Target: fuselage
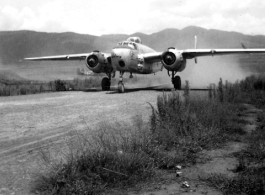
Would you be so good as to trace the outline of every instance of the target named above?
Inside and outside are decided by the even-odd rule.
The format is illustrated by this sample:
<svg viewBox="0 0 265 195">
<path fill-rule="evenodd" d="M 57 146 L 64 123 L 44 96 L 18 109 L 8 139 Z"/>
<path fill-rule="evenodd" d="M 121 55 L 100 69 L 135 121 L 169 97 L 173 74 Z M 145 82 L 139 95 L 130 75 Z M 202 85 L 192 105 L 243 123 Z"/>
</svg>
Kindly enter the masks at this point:
<svg viewBox="0 0 265 195">
<path fill-rule="evenodd" d="M 149 74 L 157 72 L 162 70 L 163 66 L 161 62 L 149 62 L 145 61 L 143 57 L 141 57 L 142 54 L 151 53 L 157 52 L 156 51 L 142 44 L 141 45 L 141 41 L 133 41 L 130 37 L 127 41 L 120 42 L 117 46 L 112 49 L 111 54 L 111 61 L 113 69 L 116 71 L 128 72 L 142 74 Z"/>
</svg>

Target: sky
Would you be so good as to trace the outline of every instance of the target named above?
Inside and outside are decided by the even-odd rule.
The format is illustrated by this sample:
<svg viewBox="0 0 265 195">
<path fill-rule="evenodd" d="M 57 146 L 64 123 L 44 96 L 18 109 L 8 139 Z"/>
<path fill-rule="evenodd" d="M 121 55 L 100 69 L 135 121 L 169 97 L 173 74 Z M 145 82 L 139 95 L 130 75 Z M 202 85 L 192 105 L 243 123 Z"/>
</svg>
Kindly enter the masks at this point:
<svg viewBox="0 0 265 195">
<path fill-rule="evenodd" d="M 84 34 L 96 35 L 99 36 L 105 34 L 132 34 L 136 32 L 140 32 L 150 34 L 169 28 L 174 28 L 181 29 L 191 25 L 211 29 L 240 32 L 244 34 L 256 35 L 260 34 L 265 36 L 265 1 L 257 0 L 70 0 L 0 0 L 0 31 L 27 30 L 31 30 L 49 32 L 64 32 L 69 31 Z"/>
</svg>

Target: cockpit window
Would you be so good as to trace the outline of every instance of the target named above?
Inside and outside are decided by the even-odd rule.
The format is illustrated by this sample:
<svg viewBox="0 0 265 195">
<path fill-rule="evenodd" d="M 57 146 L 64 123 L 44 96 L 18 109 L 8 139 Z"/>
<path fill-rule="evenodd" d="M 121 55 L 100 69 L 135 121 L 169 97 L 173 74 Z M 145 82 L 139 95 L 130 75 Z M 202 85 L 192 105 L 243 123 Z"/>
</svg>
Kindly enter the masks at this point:
<svg viewBox="0 0 265 195">
<path fill-rule="evenodd" d="M 130 43 L 127 45 L 133 49 L 135 49 L 134 44 L 132 43 Z"/>
<path fill-rule="evenodd" d="M 120 42 L 119 41 L 118 46 L 122 46 L 120 45 L 124 46 L 128 46 L 133 49 L 137 50 L 137 48 L 136 44 L 132 42 L 124 41 L 125 42 Z"/>
<path fill-rule="evenodd" d="M 142 42 L 140 38 L 138 37 L 130 37 L 126 40 L 130 42 L 138 43 L 142 44 Z"/>
<path fill-rule="evenodd" d="M 139 38 L 135 38 L 135 42 L 138 43 L 140 43 L 141 42 Z"/>
</svg>

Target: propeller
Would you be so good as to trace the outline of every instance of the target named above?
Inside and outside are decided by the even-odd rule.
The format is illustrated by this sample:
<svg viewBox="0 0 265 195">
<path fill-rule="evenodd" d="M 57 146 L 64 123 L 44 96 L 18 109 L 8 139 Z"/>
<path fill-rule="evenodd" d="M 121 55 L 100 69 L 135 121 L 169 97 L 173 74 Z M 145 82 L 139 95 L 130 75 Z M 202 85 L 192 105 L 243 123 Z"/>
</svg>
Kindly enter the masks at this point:
<svg viewBox="0 0 265 195">
<path fill-rule="evenodd" d="M 87 62 L 89 66 L 94 68 L 98 63 L 99 61 L 97 56 L 93 55 L 92 55 L 88 57 Z"/>
<path fill-rule="evenodd" d="M 195 49 L 197 49 L 197 36 L 195 36 Z M 194 58 L 196 65 L 198 61 L 197 58 L 197 57 Z"/>
</svg>

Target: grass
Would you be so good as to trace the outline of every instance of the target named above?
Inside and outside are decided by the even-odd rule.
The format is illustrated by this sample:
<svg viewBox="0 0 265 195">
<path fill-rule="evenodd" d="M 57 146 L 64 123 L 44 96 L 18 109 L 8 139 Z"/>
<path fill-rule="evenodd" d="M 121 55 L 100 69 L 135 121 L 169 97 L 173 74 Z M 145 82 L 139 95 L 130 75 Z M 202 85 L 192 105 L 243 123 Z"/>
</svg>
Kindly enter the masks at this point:
<svg viewBox="0 0 265 195">
<path fill-rule="evenodd" d="M 177 163 L 195 163 L 197 153 L 203 149 L 215 148 L 220 146 L 228 140 L 236 139 L 239 134 L 243 134 L 242 130 L 238 128 L 238 124 L 234 122 L 237 117 L 237 112 L 234 106 L 228 103 L 224 103 L 217 101 L 212 101 L 204 99 L 189 99 L 190 97 L 186 95 L 182 101 L 178 92 L 172 92 L 174 93 L 163 94 L 157 98 L 157 110 L 152 105 L 152 113 L 150 119 L 152 139 L 158 145 L 163 146 L 164 150 L 170 150 L 179 151 L 181 157 L 181 161 Z"/>
<path fill-rule="evenodd" d="M 85 77 L 84 79 L 76 78 L 72 80 L 62 80 L 58 79 L 53 81 L 46 82 L 40 81 L 34 81 L 23 79 L 19 77 L 15 80 L 10 77 L 1 77 L 0 73 L 0 96 L 9 96 L 24 95 L 40 93 L 48 92 L 63 91 L 69 91 L 67 90 L 76 91 L 84 91 L 91 88 L 101 88 L 102 74 L 98 76 Z M 136 74 L 132 80 L 126 77 L 130 75 L 126 75 L 124 79 L 124 83 L 129 84 L 135 84 L 139 85 L 147 86 L 151 86 L 155 83 L 162 83 L 157 76 L 155 80 L 144 76 L 136 76 Z M 117 78 L 112 79 L 112 83 L 118 83 Z"/>
<path fill-rule="evenodd" d="M 34 81 L 20 81 L 18 80 L 10 82 L 11 81 L 6 81 L 4 82 L 0 81 L 0 96 L 9 96 L 24 95 L 40 93 L 47 92 L 63 91 L 74 90 L 85 90 L 89 88 L 97 87 L 101 87 L 101 78 L 99 77 L 89 77 L 91 78 L 79 79 L 78 78 L 71 80 L 58 80 L 46 82 Z"/>
<path fill-rule="evenodd" d="M 265 134 L 264 127 L 263 129 L 259 128 L 254 132 L 247 136 L 246 140 L 249 146 L 244 150 L 234 154 L 237 157 L 239 162 L 237 166 L 234 171 L 237 174 L 234 178 L 230 178 L 224 175 L 217 174 L 213 174 L 201 180 L 207 181 L 211 185 L 222 191 L 225 194 L 260 194 L 260 195 L 265 193 L 265 168 L 264 164 L 265 160 L 265 148 L 264 144 Z"/>
<path fill-rule="evenodd" d="M 265 194 L 265 147 L 264 143 L 265 137 L 265 115 L 264 108 L 265 98 L 264 89 L 265 79 L 260 77 L 252 77 L 247 78 L 239 83 L 232 84 L 230 89 L 236 91 L 233 96 L 234 97 L 227 98 L 230 95 L 225 94 L 227 100 L 233 102 L 249 103 L 254 105 L 258 108 L 264 110 L 257 115 L 257 121 L 259 125 L 257 129 L 249 134 L 244 135 L 244 142 L 246 142 L 248 146 L 246 149 L 241 151 L 234 154 L 238 159 L 238 164 L 234 171 L 236 173 L 236 177 L 230 178 L 224 175 L 216 174 L 212 174 L 205 178 L 202 178 L 202 180 L 220 190 L 225 194 Z"/>
<path fill-rule="evenodd" d="M 146 128 L 143 122 L 140 118 L 135 118 L 132 126 L 129 126 L 119 123 L 112 124 L 102 123 L 99 126 L 91 135 L 76 132 L 72 138 L 67 141 L 66 147 L 63 156 L 59 162 L 55 159 L 47 158 L 50 153 L 42 152 L 42 158 L 45 166 L 46 165 L 44 173 L 39 175 L 37 181 L 35 179 L 33 191 L 40 191 L 49 194 L 96 194 L 111 187 L 127 186 L 143 180 L 152 176 L 154 167 L 154 163 L 149 154 L 151 146 L 148 139 Z"/>
</svg>

